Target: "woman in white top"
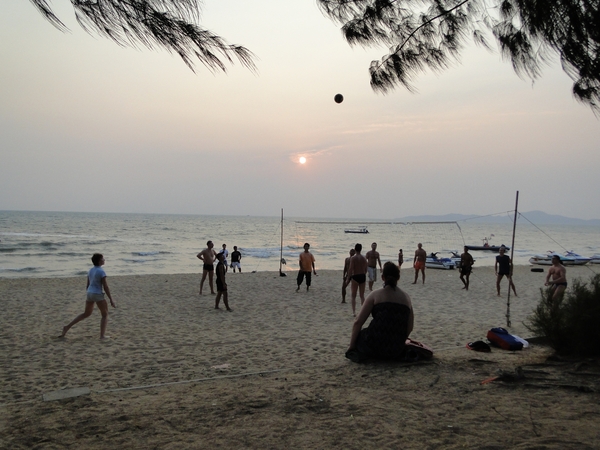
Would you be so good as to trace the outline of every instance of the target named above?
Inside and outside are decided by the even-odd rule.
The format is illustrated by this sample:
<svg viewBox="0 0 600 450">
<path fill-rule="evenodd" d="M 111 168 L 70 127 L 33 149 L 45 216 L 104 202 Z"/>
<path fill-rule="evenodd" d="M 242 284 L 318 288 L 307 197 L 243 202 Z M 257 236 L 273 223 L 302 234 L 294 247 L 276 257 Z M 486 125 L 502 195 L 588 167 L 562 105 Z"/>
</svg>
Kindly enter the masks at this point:
<svg viewBox="0 0 600 450">
<path fill-rule="evenodd" d="M 94 265 L 88 273 L 86 290 L 87 294 L 85 311 L 74 319 L 67 325 L 63 327 L 63 331 L 60 337 L 64 337 L 72 326 L 88 317 L 92 314 L 95 303 L 101 312 L 100 335 L 100 339 L 106 339 L 109 337 L 105 335 L 108 319 L 108 305 L 104 297 L 105 293 L 109 297 L 111 306 L 116 307 L 110 292 L 106 279 L 106 274 L 102 267 L 106 261 L 102 254 L 96 253 L 91 258 Z"/>
</svg>

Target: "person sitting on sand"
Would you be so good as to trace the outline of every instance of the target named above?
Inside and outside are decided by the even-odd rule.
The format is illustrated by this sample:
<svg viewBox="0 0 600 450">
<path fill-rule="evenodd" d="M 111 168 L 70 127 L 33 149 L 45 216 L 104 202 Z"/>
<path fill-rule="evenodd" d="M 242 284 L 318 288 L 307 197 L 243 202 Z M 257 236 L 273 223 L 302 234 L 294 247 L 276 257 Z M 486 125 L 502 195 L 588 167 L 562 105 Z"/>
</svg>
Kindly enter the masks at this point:
<svg viewBox="0 0 600 450">
<path fill-rule="evenodd" d="M 384 287 L 374 291 L 368 296 L 353 324 L 350 342 L 346 357 L 355 362 L 359 362 L 369 358 L 392 360 L 403 359 L 405 352 L 405 343 L 413 329 L 414 317 L 411 300 L 407 293 L 397 286 L 400 276 L 398 266 L 389 261 L 384 264 L 381 277 L 384 283 Z M 361 329 L 365 322 L 372 313 L 372 320 L 367 328 Z"/>
<path fill-rule="evenodd" d="M 74 319 L 67 325 L 63 327 L 63 331 L 60 337 L 64 337 L 73 325 L 85 319 L 91 315 L 96 304 L 101 313 L 100 332 L 100 339 L 106 339 L 109 337 L 105 335 L 108 319 L 108 306 L 104 297 L 104 293 L 109 297 L 111 306 L 116 309 L 116 306 L 111 295 L 106 279 L 106 273 L 101 267 L 105 262 L 103 255 L 96 252 L 91 259 L 93 263 L 94 267 L 90 269 L 88 273 L 86 289 L 87 293 L 85 311 Z"/>
<path fill-rule="evenodd" d="M 225 256 L 221 251 L 216 257 L 218 262 L 215 270 L 216 274 L 216 278 L 217 294 L 215 300 L 215 309 L 219 309 L 219 303 L 222 295 L 223 299 L 223 302 L 227 310 L 231 312 L 232 310 L 229 306 L 228 301 L 228 297 L 227 284 L 225 278 L 226 274 L 225 265 Z"/>
</svg>

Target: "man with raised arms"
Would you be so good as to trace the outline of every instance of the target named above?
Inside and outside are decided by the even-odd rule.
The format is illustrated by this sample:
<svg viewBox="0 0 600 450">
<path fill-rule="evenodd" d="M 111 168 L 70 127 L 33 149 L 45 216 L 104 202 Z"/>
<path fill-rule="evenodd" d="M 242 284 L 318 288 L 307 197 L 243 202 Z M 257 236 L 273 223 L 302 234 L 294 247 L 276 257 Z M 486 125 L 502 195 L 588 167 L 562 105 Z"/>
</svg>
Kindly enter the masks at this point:
<svg viewBox="0 0 600 450">
<path fill-rule="evenodd" d="M 377 263 L 381 271 L 381 267 L 380 254 L 376 250 L 378 244 L 374 242 L 371 246 L 371 250 L 366 254 L 368 275 L 369 279 L 369 290 L 372 291 L 373 289 L 373 285 L 377 278 Z"/>
<path fill-rule="evenodd" d="M 351 257 L 355 255 L 355 251 L 354 249 L 350 249 L 349 254 L 349 258 L 348 256 L 345 260 L 343 272 L 342 296 L 342 302 L 340 303 L 346 303 L 345 301 L 346 293 L 346 289 L 349 282 L 347 278 L 350 262 Z"/>
<path fill-rule="evenodd" d="M 201 281 L 199 294 L 202 295 L 203 285 L 207 276 L 208 275 L 211 294 L 215 294 L 213 286 L 214 262 L 216 257 L 216 253 L 213 248 L 214 246 L 213 242 L 209 240 L 207 243 L 207 248 L 203 250 L 197 254 L 197 258 L 203 261 L 203 272 Z"/>
<path fill-rule="evenodd" d="M 422 244 L 418 242 L 418 248 L 415 252 L 414 261 L 413 259 L 413 264 L 415 271 L 415 278 L 413 284 L 417 284 L 419 271 L 421 271 L 422 275 L 422 279 L 423 285 L 425 282 L 425 265 L 427 256 L 426 251 L 422 248 Z"/>
<path fill-rule="evenodd" d="M 364 294 L 365 288 L 367 268 L 368 267 L 367 260 L 361 253 L 362 249 L 362 245 L 358 243 L 355 246 L 355 255 L 350 258 L 350 263 L 347 275 L 347 282 L 351 282 L 351 300 L 353 315 L 356 316 L 356 296 L 358 290 L 360 297 L 362 306 L 365 300 Z"/>
<path fill-rule="evenodd" d="M 547 286 L 551 286 L 553 293 L 553 300 L 559 299 L 564 293 L 567 287 L 566 268 L 561 263 L 560 257 L 557 255 L 553 255 L 552 260 L 552 265 L 547 274 L 545 284 Z M 552 277 L 552 280 L 549 279 Z"/>
</svg>

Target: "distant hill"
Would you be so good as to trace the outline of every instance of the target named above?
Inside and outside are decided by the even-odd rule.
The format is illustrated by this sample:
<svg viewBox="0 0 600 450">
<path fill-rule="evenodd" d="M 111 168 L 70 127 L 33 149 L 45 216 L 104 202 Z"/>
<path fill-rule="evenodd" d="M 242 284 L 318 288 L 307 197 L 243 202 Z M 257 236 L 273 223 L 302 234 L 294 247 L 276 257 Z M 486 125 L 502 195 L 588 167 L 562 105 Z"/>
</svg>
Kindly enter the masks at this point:
<svg viewBox="0 0 600 450">
<path fill-rule="evenodd" d="M 409 216 L 401 218 L 393 219 L 394 222 L 412 222 L 435 221 L 467 221 L 471 223 L 481 223 L 485 224 L 494 223 L 507 223 L 512 222 L 513 218 L 512 214 L 508 214 L 489 216 L 463 215 L 461 214 L 447 214 L 445 215 L 435 215 Z M 594 219 L 588 220 L 573 218 L 557 215 L 552 215 L 539 211 L 532 211 L 528 212 L 521 212 L 518 222 L 527 222 L 524 217 L 534 224 L 539 225 L 543 224 L 548 225 L 581 225 L 600 226 L 600 219 Z"/>
</svg>

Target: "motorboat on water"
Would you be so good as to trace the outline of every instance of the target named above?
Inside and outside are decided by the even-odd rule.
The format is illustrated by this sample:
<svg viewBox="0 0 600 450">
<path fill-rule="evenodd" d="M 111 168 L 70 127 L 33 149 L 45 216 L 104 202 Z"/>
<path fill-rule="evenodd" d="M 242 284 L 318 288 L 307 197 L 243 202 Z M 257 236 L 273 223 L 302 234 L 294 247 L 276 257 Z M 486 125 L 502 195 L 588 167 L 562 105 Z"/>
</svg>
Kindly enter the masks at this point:
<svg viewBox="0 0 600 450">
<path fill-rule="evenodd" d="M 493 234 L 488 237 L 482 238 L 483 244 L 479 246 L 475 245 L 465 245 L 466 248 L 470 250 L 489 251 L 498 253 L 502 247 L 506 250 L 510 250 L 510 247 L 506 246 L 503 244 L 499 246 L 489 244 L 489 240 L 494 236 Z"/>
<path fill-rule="evenodd" d="M 569 266 L 580 265 L 584 265 L 590 262 L 590 258 L 580 256 L 572 252 L 567 252 L 567 255 L 562 255 L 555 252 L 550 251 L 544 255 L 535 255 L 529 259 L 529 264 L 542 265 L 552 265 L 552 259 L 555 255 L 559 257 L 562 265 Z"/>
<path fill-rule="evenodd" d="M 345 229 L 344 232 L 347 233 L 366 234 L 370 233 L 369 232 L 366 226 L 362 227 L 359 227 L 351 229 Z"/>
<path fill-rule="evenodd" d="M 503 248 L 506 250 L 510 250 L 510 247 L 504 245 L 498 246 L 493 245 L 493 246 L 488 245 L 486 246 L 482 246 L 466 245 L 466 246 L 468 250 L 489 251 L 497 253 L 499 253 L 500 249 Z"/>
<path fill-rule="evenodd" d="M 428 268 L 447 269 L 445 270 L 453 269 L 457 266 L 451 258 L 445 257 L 439 257 L 437 256 L 439 252 L 435 252 L 437 253 L 432 253 L 427 256 L 425 266 Z"/>
</svg>

